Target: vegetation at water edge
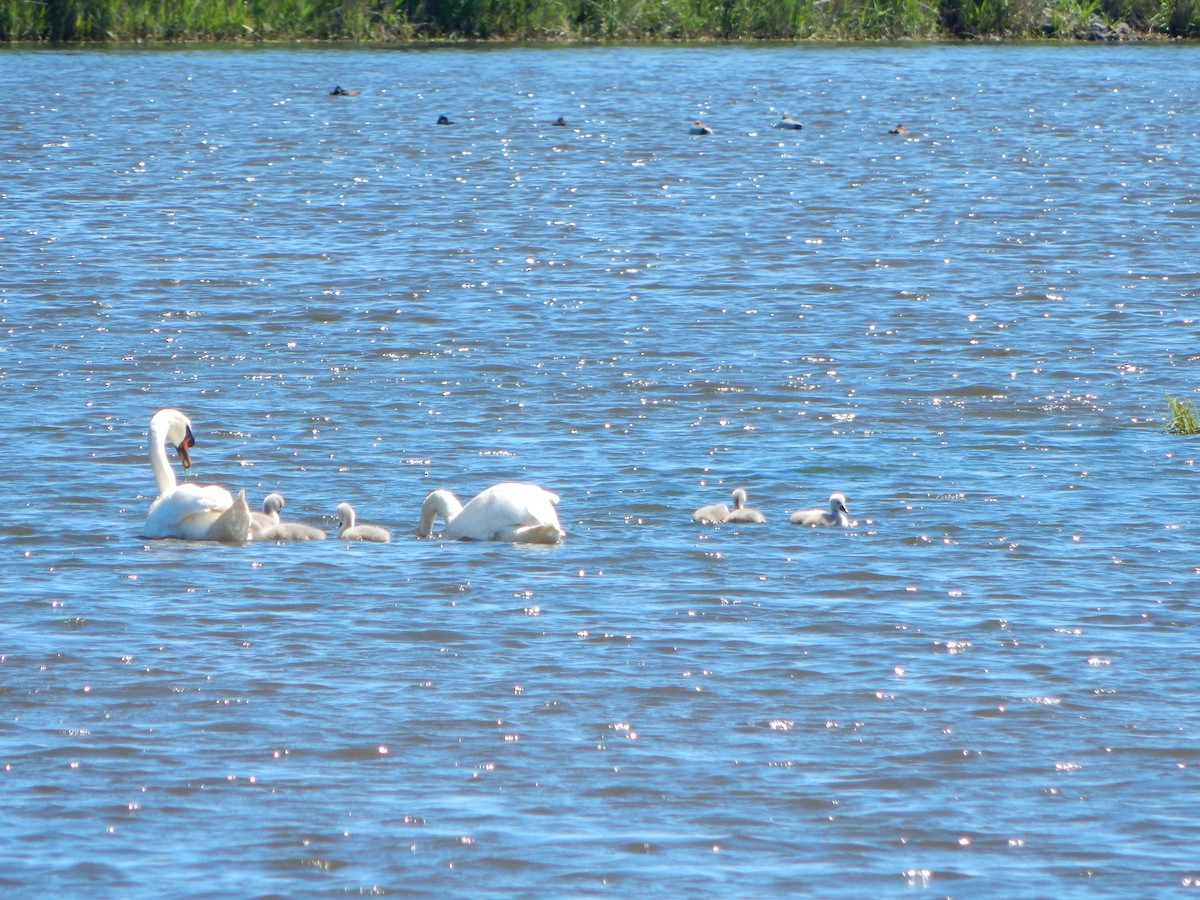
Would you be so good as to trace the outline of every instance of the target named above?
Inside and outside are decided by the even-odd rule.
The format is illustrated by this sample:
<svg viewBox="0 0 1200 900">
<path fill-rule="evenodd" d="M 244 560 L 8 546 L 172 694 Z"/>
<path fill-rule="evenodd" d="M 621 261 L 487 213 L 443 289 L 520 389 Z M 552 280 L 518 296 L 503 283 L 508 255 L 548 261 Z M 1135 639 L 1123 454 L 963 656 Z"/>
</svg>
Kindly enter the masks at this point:
<svg viewBox="0 0 1200 900">
<path fill-rule="evenodd" d="M 1168 396 L 1167 401 L 1170 412 L 1170 416 L 1164 427 L 1169 433 L 1183 435 L 1193 435 L 1200 434 L 1200 415 L 1192 401 Z"/>
<path fill-rule="evenodd" d="M 0 0 L 0 42 L 346 41 L 396 42 L 446 40 L 676 41 L 705 40 L 868 40 L 976 38 L 1126 39 L 1154 37 L 1200 37 L 1200 0 L 655 0 L 293 0 Z"/>
</svg>

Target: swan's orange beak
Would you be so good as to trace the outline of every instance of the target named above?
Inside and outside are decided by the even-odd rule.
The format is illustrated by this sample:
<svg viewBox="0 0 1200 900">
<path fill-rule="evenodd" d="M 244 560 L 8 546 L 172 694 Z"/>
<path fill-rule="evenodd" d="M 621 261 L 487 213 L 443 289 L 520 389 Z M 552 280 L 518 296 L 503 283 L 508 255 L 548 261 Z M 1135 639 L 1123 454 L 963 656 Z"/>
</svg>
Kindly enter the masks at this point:
<svg viewBox="0 0 1200 900">
<path fill-rule="evenodd" d="M 190 468 L 190 456 L 188 451 L 195 443 L 194 437 L 190 427 L 187 427 L 183 441 L 175 447 L 185 470 Z"/>
</svg>

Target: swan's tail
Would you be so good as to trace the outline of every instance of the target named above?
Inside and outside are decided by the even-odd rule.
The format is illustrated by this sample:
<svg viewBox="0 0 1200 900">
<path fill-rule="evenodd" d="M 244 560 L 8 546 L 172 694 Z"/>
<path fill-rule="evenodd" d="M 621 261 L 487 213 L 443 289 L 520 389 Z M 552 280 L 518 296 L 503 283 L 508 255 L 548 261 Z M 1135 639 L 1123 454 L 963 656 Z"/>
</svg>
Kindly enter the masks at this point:
<svg viewBox="0 0 1200 900">
<path fill-rule="evenodd" d="M 218 517 L 210 528 L 211 539 L 231 543 L 244 543 L 251 539 L 251 514 L 245 495 L 245 491 L 241 490 L 234 500 L 233 504 Z"/>
</svg>

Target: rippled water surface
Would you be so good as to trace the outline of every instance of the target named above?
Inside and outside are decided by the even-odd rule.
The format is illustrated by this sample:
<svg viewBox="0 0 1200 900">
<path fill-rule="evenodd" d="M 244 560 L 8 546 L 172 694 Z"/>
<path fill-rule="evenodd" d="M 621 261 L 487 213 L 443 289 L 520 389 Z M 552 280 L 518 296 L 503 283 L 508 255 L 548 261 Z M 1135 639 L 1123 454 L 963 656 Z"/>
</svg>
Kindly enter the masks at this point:
<svg viewBox="0 0 1200 900">
<path fill-rule="evenodd" d="M 1163 433 L 1166 395 L 1195 396 L 1198 372 L 1200 51 L 1189 46 L 812 48 L 86 51 L 0 52 L 0 465 L 8 499 L 0 512 L 0 889 L 7 895 L 528 895 L 1122 897 L 1172 893 L 1199 883 L 1200 691 L 1197 441 Z M 183 407 L 194 421 L 193 480 L 287 496 L 286 515 L 329 528 L 339 500 L 394 530 L 393 544 L 193 544 L 138 536 L 155 489 L 147 457 L 147 420 L 162 405 Z M 437 486 L 466 494 L 515 478 L 556 490 L 568 540 L 558 548 L 451 543 L 412 536 L 421 499 Z M 689 513 L 741 486 L 769 518 L 764 526 L 694 526 Z M 859 525 L 843 532 L 789 526 L 789 511 L 818 504 L 844 490 Z M 805 123 L 799 134 L 770 127 L 786 111 Z M 688 136 L 698 118 L 716 134 Z"/>
</svg>

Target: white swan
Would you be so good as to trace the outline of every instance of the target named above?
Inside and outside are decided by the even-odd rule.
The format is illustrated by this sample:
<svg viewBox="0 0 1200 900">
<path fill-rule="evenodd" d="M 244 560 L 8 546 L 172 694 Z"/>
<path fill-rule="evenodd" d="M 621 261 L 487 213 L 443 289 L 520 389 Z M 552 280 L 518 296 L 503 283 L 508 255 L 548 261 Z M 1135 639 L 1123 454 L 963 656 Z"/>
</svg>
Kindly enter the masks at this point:
<svg viewBox="0 0 1200 900">
<path fill-rule="evenodd" d="M 250 511 L 242 491 L 235 500 L 225 488 L 215 485 L 178 484 L 166 453 L 165 442 L 169 441 L 176 449 L 185 469 L 191 466 L 189 450 L 195 443 L 189 418 L 178 409 L 164 408 L 156 413 L 150 423 L 149 448 L 150 461 L 158 487 L 158 496 L 152 504 L 143 528 L 143 536 L 149 538 L 176 538 L 244 543 L 250 536 Z"/>
<path fill-rule="evenodd" d="M 280 511 L 284 505 L 284 498 L 278 493 L 272 492 L 264 498 L 262 513 L 252 511 L 252 539 L 271 541 L 323 540 L 326 536 L 323 530 L 303 523 L 281 521 Z"/>
<path fill-rule="evenodd" d="M 726 518 L 725 522 L 746 524 L 753 523 L 766 523 L 766 517 L 760 510 L 745 506 L 747 495 L 745 490 L 738 488 L 731 493 L 734 507 Z"/>
<path fill-rule="evenodd" d="M 349 503 L 343 502 L 337 506 L 336 512 L 339 522 L 338 536 L 340 540 L 353 541 L 380 542 L 385 543 L 390 542 L 390 534 L 388 530 L 380 526 L 369 524 L 356 524 L 356 518 L 355 511 Z"/>
<path fill-rule="evenodd" d="M 450 491 L 442 489 L 431 492 L 423 503 L 416 535 L 427 538 L 432 534 L 435 517 L 441 516 L 445 523 L 443 534 L 446 539 L 550 544 L 561 542 L 565 535 L 555 508 L 560 499 L 557 495 L 534 484 L 507 482 L 494 485 L 479 493 L 464 506 Z"/>
<path fill-rule="evenodd" d="M 779 122 L 775 123 L 774 128 L 785 130 L 802 130 L 803 126 L 802 123 L 785 113 Z"/>
<path fill-rule="evenodd" d="M 830 495 L 828 509 L 814 508 L 799 510 L 792 513 L 789 520 L 791 524 L 819 527 L 847 527 L 853 524 L 849 518 L 846 496 L 839 492 L 835 492 Z"/>
</svg>

